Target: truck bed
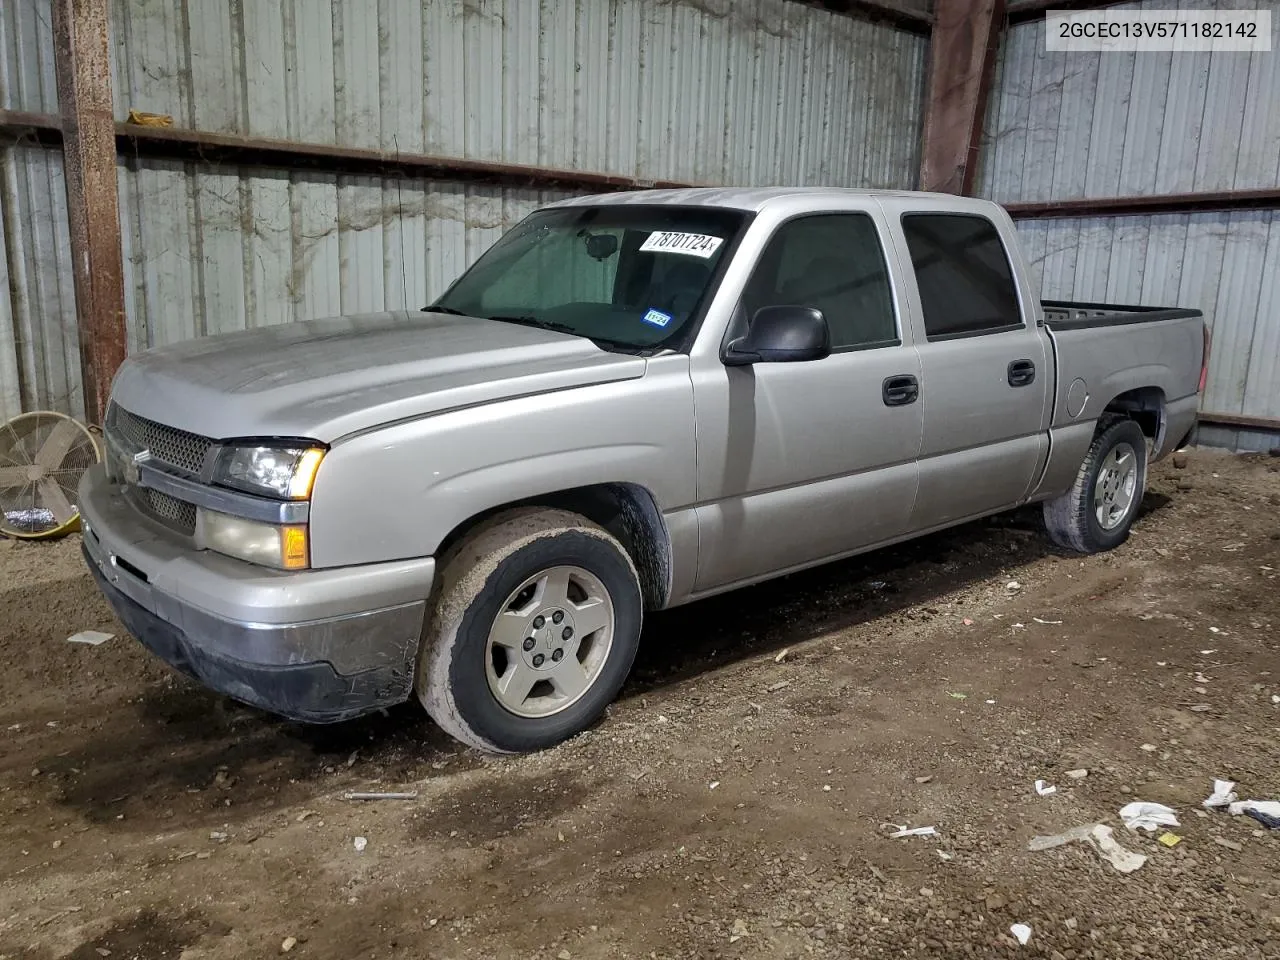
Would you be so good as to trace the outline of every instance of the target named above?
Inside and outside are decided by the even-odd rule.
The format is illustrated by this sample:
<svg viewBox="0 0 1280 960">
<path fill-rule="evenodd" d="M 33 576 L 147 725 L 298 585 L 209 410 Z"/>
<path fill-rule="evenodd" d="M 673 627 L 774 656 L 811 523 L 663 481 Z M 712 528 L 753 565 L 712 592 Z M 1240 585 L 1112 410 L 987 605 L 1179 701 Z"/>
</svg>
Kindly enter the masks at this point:
<svg viewBox="0 0 1280 960">
<path fill-rule="evenodd" d="M 1045 325 L 1054 330 L 1080 329 L 1193 318 L 1203 316 L 1199 309 L 1157 307 L 1048 300 L 1042 302 Z"/>
</svg>

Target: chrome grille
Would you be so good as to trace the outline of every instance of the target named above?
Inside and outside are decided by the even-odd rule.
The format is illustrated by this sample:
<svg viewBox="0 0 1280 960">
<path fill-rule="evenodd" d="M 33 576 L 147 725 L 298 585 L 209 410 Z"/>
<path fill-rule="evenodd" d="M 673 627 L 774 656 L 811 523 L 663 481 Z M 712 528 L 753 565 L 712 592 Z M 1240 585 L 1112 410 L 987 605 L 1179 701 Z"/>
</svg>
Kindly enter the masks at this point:
<svg viewBox="0 0 1280 960">
<path fill-rule="evenodd" d="M 201 473 L 207 452 L 215 444 L 207 438 L 163 425 L 135 415 L 113 404 L 107 418 L 106 432 L 129 453 L 147 449 L 156 460 L 195 475 Z"/>
<path fill-rule="evenodd" d="M 188 535 L 194 534 L 196 519 L 196 506 L 192 504 L 158 491 L 142 487 L 133 487 L 129 489 L 138 504 L 144 511 L 163 524 L 178 532 Z"/>
</svg>

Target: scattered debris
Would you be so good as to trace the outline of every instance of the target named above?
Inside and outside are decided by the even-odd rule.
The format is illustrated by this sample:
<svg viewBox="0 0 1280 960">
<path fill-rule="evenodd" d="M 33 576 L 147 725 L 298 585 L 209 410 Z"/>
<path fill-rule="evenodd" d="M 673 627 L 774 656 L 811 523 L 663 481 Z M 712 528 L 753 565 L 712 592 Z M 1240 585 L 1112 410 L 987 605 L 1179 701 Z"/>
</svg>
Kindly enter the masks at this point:
<svg viewBox="0 0 1280 960">
<path fill-rule="evenodd" d="M 1192 706 L 1188 709 L 1192 712 L 1203 713 L 1211 711 L 1212 709 L 1211 705 L 1207 704 L 1197 704 Z"/>
<path fill-rule="evenodd" d="M 895 832 L 889 835 L 889 838 L 894 839 L 918 836 L 937 836 L 937 829 L 933 826 L 929 826 L 909 828 L 904 825 L 892 824 L 885 825 L 895 827 Z"/>
<path fill-rule="evenodd" d="M 1006 590 L 1010 592 L 1016 592 L 1022 590 L 1022 584 L 1016 580 L 1011 580 L 1006 585 Z"/>
<path fill-rule="evenodd" d="M 961 692 L 948 692 L 948 696 L 954 699 L 959 700 L 964 700 L 968 699 L 968 694 Z"/>
<path fill-rule="evenodd" d="M 557 960 L 571 960 L 571 955 L 570 951 L 566 950 L 561 950 L 557 955 Z"/>
<path fill-rule="evenodd" d="M 1065 772 L 1067 777 L 1074 780 L 1082 780 L 1086 778 L 1089 772 L 1087 768 L 1080 768 L 1067 771 Z"/>
<path fill-rule="evenodd" d="M 413 800 L 418 798 L 418 792 L 349 792 L 344 795 L 344 799 L 348 801 L 397 800 Z"/>
<path fill-rule="evenodd" d="M 358 836 L 354 838 L 353 843 L 354 848 L 357 853 L 363 853 L 368 844 L 368 839 L 362 836 Z"/>
<path fill-rule="evenodd" d="M 1211 633 L 1218 634 L 1222 632 L 1217 626 L 1211 626 L 1208 628 Z"/>
<path fill-rule="evenodd" d="M 997 702 L 993 699 L 988 699 L 983 702 L 988 705 L 993 705 Z"/>
<path fill-rule="evenodd" d="M 1218 837 L 1213 837 L 1213 842 L 1219 845 L 1237 852 L 1243 851 L 1242 845 L 1237 842 Z"/>
<path fill-rule="evenodd" d="M 115 634 L 108 633 L 92 630 L 85 630 L 77 633 L 67 638 L 67 642 L 84 644 L 95 647 L 105 642 L 114 638 Z"/>
<path fill-rule="evenodd" d="M 1216 648 L 1212 649 L 1205 649 L 1199 651 L 1201 655 L 1210 655 L 1214 654 L 1218 652 Z"/>
<path fill-rule="evenodd" d="M 1274 694 L 1271 697 L 1271 702 L 1274 704 L 1280 704 L 1280 695 Z"/>
<path fill-rule="evenodd" d="M 290 936 L 285 938 L 281 944 L 280 949 L 282 953 L 288 953 L 297 945 L 298 941 L 296 937 Z"/>
<path fill-rule="evenodd" d="M 933 779 L 933 775 L 927 775 L 923 776 L 919 776 L 915 778 L 915 784 L 927 784 Z"/>
<path fill-rule="evenodd" d="M 883 590 L 888 586 L 887 582 L 882 580 L 873 580 L 868 582 L 869 587 L 874 590 Z"/>
<path fill-rule="evenodd" d="M 312 810 L 304 810 L 295 817 L 295 822 L 300 823 L 312 816 L 316 815 L 316 811 Z"/>
<path fill-rule="evenodd" d="M 974 622 L 971 618 L 962 618 L 963 625 L 968 626 L 972 626 Z"/>
<path fill-rule="evenodd" d="M 209 834 L 209 839 L 214 841 L 221 842 L 227 840 L 228 836 L 227 832 L 218 831 L 214 831 Z"/>
<path fill-rule="evenodd" d="M 789 653 L 789 648 L 783 648 L 774 658 L 774 663 L 782 663 L 787 657 Z"/>
<path fill-rule="evenodd" d="M 1197 672 L 1193 678 L 1196 683 L 1201 684 L 1206 684 L 1212 681 L 1211 679 L 1204 676 L 1202 672 Z"/>
<path fill-rule="evenodd" d="M 749 935 L 749 931 L 744 920 L 738 917 L 733 923 L 731 930 L 731 942 L 735 942 L 740 939 Z"/>
<path fill-rule="evenodd" d="M 1182 841 L 1182 837 L 1171 832 L 1166 831 L 1157 838 L 1159 843 L 1167 847 L 1171 847 L 1175 846 Z"/>
<path fill-rule="evenodd" d="M 1154 745 L 1149 743 L 1145 743 L 1141 745 L 1140 749 L 1145 752 L 1154 753 L 1158 748 Z"/>
<path fill-rule="evenodd" d="M 1029 850 L 1034 852 L 1049 849 L 1072 842 L 1086 842 L 1095 850 L 1102 859 L 1108 862 L 1119 872 L 1127 874 L 1140 869 L 1147 861 L 1147 856 L 1127 850 L 1114 839 L 1112 827 L 1102 824 L 1089 824 L 1072 829 L 1056 835 L 1034 837 L 1029 844 Z"/>
<path fill-rule="evenodd" d="M 1056 791 L 1056 786 L 1048 783 L 1041 779 L 1037 779 L 1034 784 L 1037 795 L 1042 796 L 1053 795 Z"/>
<path fill-rule="evenodd" d="M 1230 804 L 1228 810 L 1233 815 L 1244 814 L 1256 820 L 1268 829 L 1275 829 L 1280 828 L 1280 801 L 1268 801 L 1249 800 Z"/>
<path fill-rule="evenodd" d="M 1061 620 L 1047 620 L 1037 617 L 1033 617 L 1033 620 L 1037 623 L 1044 625 L 1060 625 L 1064 622 Z"/>
<path fill-rule="evenodd" d="M 709 785 L 709 790 L 713 790 L 717 789 L 720 785 L 720 781 L 712 781 Z"/>
<path fill-rule="evenodd" d="M 784 680 L 773 684 L 766 688 L 766 692 L 773 693 L 780 691 L 791 684 L 791 680 Z"/>
<path fill-rule="evenodd" d="M 1202 806 L 1212 809 L 1228 806 L 1238 800 L 1238 795 L 1234 792 L 1235 782 L 1215 778 L 1211 795 L 1202 802 Z"/>
<path fill-rule="evenodd" d="M 1175 812 L 1172 808 L 1157 803 L 1136 801 L 1123 806 L 1118 813 L 1128 829 L 1135 831 L 1141 829 L 1152 833 L 1159 827 L 1169 826 L 1176 827 L 1180 825 Z"/>
<path fill-rule="evenodd" d="M 1029 942 L 1032 934 L 1032 929 L 1027 924 L 1016 923 L 1010 926 L 1010 931 L 1020 944 L 1024 946 Z"/>
<path fill-rule="evenodd" d="M 945 851 L 941 850 L 937 850 L 938 857 L 945 862 L 949 862 L 953 860 L 953 855 Z"/>
</svg>

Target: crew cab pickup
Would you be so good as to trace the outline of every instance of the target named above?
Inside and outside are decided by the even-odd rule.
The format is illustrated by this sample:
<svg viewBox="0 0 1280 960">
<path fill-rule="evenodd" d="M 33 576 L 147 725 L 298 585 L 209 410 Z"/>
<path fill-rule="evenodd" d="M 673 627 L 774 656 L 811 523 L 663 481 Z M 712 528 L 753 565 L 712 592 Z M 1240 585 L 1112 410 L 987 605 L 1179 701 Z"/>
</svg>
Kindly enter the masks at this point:
<svg viewBox="0 0 1280 960">
<path fill-rule="evenodd" d="M 1038 301 L 1009 216 L 992 202 L 920 193 L 822 189 L 690 189 L 578 198 L 546 207 L 514 226 L 426 310 L 318 320 L 186 342 L 134 356 L 117 373 L 105 429 L 108 455 L 79 488 L 87 564 L 127 629 L 161 659 L 222 694 L 303 721 L 334 722 L 417 697 L 440 726 L 471 746 L 501 753 L 540 749 L 569 737 L 599 717 L 624 683 L 638 646 L 644 614 L 1039 501 L 1050 539 L 1086 554 L 1124 542 L 1143 496 L 1148 463 L 1179 447 L 1193 429 L 1209 343 L 1199 311 Z"/>
</svg>

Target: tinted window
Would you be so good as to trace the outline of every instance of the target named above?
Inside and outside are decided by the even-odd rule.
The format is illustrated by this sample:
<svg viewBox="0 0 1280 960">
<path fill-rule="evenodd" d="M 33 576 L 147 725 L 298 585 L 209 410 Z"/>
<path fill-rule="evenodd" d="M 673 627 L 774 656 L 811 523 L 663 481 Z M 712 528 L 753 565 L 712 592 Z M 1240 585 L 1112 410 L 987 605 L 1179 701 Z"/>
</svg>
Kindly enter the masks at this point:
<svg viewBox="0 0 1280 960">
<path fill-rule="evenodd" d="M 1007 256 L 994 225 L 985 218 L 965 215 L 912 214 L 903 216 L 902 223 L 918 282 L 927 336 L 932 338 L 980 333 L 1022 326 L 1022 319 Z"/>
<path fill-rule="evenodd" d="M 872 218 L 863 214 L 825 214 L 798 218 L 784 223 L 770 240 L 743 297 L 747 318 L 766 305 L 803 305 L 821 309 L 830 326 L 833 349 L 883 345 L 897 342 L 897 333 L 883 251 Z"/>
</svg>

